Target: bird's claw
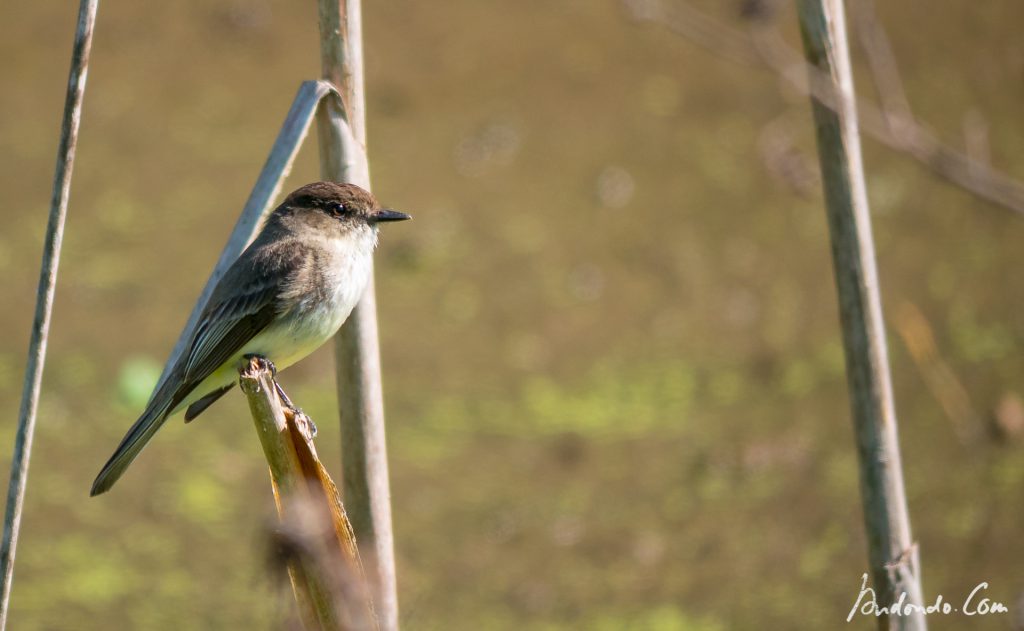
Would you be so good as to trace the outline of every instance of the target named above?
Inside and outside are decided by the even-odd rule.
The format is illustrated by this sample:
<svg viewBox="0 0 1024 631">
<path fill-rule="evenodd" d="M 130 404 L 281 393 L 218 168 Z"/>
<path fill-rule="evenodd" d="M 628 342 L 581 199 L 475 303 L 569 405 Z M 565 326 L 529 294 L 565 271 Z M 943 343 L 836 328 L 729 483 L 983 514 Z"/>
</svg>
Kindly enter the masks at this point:
<svg viewBox="0 0 1024 631">
<path fill-rule="evenodd" d="M 262 355 L 256 354 L 247 354 L 242 357 L 251 363 L 256 362 L 258 366 L 267 369 L 271 374 L 271 376 L 276 378 L 277 370 L 276 365 L 268 358 Z"/>
</svg>

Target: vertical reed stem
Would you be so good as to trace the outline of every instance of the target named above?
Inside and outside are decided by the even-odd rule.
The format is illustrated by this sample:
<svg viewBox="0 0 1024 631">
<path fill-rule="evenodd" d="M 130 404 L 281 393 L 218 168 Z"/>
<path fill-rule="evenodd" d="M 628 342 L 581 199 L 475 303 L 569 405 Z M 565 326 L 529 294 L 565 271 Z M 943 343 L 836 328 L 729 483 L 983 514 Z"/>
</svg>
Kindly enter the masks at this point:
<svg viewBox="0 0 1024 631">
<path fill-rule="evenodd" d="M 827 213 L 844 344 L 847 376 L 860 466 L 860 483 L 869 551 L 869 563 L 879 606 L 889 606 L 905 594 L 904 604 L 921 606 L 922 600 L 917 549 L 912 539 L 903 481 L 898 436 L 866 187 L 864 177 L 842 0 L 798 0 L 798 10 L 806 57 L 812 68 L 829 81 L 822 87 L 832 94 L 833 107 L 812 96 L 812 102 Z M 919 610 L 906 614 L 879 617 L 879 629 L 926 630 L 924 617 Z"/>
<path fill-rule="evenodd" d="M 398 627 L 397 598 L 389 486 L 374 282 L 371 278 L 366 292 L 336 338 L 335 352 L 341 425 L 344 497 L 363 555 L 374 592 L 382 631 L 396 631 Z M 326 180 L 351 182 L 369 190 L 369 173 L 366 151 L 365 104 L 362 53 L 361 5 L 359 0 L 319 0 L 322 76 L 338 88 L 340 99 L 324 99 L 318 125 L 322 176 Z"/>
</svg>

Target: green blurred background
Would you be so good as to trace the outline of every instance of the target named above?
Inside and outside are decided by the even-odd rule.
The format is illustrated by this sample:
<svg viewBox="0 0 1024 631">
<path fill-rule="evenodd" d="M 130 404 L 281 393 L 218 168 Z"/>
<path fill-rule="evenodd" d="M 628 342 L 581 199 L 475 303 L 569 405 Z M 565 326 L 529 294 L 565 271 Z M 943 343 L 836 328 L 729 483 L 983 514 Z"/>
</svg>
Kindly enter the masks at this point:
<svg viewBox="0 0 1024 631">
<path fill-rule="evenodd" d="M 867 562 L 827 240 L 806 100 L 768 71 L 727 61 L 658 25 L 633 23 L 624 7 L 610 0 L 366 2 L 365 20 L 370 152 L 375 190 L 382 201 L 417 217 L 383 234 L 377 277 L 402 622 L 406 629 L 814 629 L 844 626 Z M 11 629 L 274 629 L 287 617 L 291 597 L 267 573 L 265 533 L 274 511 L 266 472 L 243 398 L 233 393 L 189 427 L 172 421 L 111 494 L 89 500 L 88 484 L 137 414 L 242 205 L 301 80 L 319 75 L 315 3 L 271 0 L 155 3 L 101 2 L 13 593 Z M 932 616 L 932 629 L 1011 629 L 1022 591 L 1024 460 L 1019 441 L 1023 334 L 1024 220 L 930 176 L 913 161 L 866 139 L 865 152 L 913 528 L 920 544 L 926 598 L 959 602 L 980 581 L 1013 612 L 981 618 Z M 5 467 L 13 440 L 74 21 L 73 3 L 0 4 L 0 268 L 4 306 L 0 314 L 0 448 Z M 946 141 L 962 147 L 965 116 L 987 121 L 993 163 L 1023 177 L 1024 5 L 1013 0 L 912 2 L 879 7 L 915 110 Z M 339 454 L 331 353 L 324 349 L 281 377 L 290 394 L 319 422 L 321 456 L 338 472 Z M 968 393 L 968 407 L 947 414 L 926 380 L 944 365 Z M 937 356 L 916 363 L 899 331 L 932 334 Z M 318 178 L 315 146 L 303 151 L 286 189 Z M 727 24 L 744 29 L 739 3 L 706 3 Z M 766 137 L 786 139 L 787 169 L 765 151 Z M 790 44 L 799 46 L 792 9 L 776 16 Z M 859 85 L 872 98 L 859 50 L 854 49 Z"/>
</svg>

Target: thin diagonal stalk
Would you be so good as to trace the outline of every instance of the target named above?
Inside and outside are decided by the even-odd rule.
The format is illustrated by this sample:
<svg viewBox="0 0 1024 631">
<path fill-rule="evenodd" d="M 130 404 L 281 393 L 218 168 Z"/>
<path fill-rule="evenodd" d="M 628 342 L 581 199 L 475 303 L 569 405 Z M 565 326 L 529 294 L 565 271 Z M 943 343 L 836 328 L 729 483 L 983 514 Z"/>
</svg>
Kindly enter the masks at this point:
<svg viewBox="0 0 1024 631">
<path fill-rule="evenodd" d="M 280 191 L 282 183 L 291 170 L 295 158 L 308 132 L 319 103 L 324 96 L 334 92 L 333 86 L 323 81 L 307 81 L 302 83 L 257 180 L 229 238 L 175 345 L 153 392 L 159 389 L 191 338 L 199 316 L 206 304 L 213 289 L 228 268 L 238 257 L 255 237 L 260 225 Z"/>
<path fill-rule="evenodd" d="M 831 105 L 815 95 L 811 97 L 822 175 L 846 361 L 846 368 L 860 469 L 860 482 L 870 567 L 879 607 L 887 608 L 900 601 L 914 608 L 907 613 L 878 617 L 879 629 L 925 630 L 917 548 L 912 539 L 903 479 L 893 396 L 866 187 L 864 177 L 852 75 L 846 33 L 842 0 L 799 0 L 798 9 L 806 58 L 831 96 Z"/>
<path fill-rule="evenodd" d="M 863 98 L 855 97 L 860 129 L 891 149 L 908 155 L 938 177 L 956 185 L 983 200 L 1024 214 L 1024 183 L 973 155 L 943 143 L 933 131 L 915 118 L 905 98 L 879 89 L 881 108 Z M 623 0 L 636 19 L 662 22 L 674 32 L 701 45 L 716 54 L 736 62 L 763 66 L 772 71 L 797 91 L 807 93 L 829 107 L 833 107 L 827 90 L 818 85 L 829 83 L 818 76 L 818 70 L 805 63 L 797 52 L 790 49 L 776 26 L 764 24 L 745 32 L 718 21 L 685 1 L 664 2 L 657 0 Z M 868 35 L 874 43 L 867 46 L 868 66 L 876 83 L 903 92 L 884 32 L 876 21 L 872 21 Z M 858 8 L 869 8 L 867 16 L 871 21 L 870 4 L 858 3 Z"/>
<path fill-rule="evenodd" d="M 6 626 L 16 552 L 37 412 L 60 255 L 79 129 L 91 46 L 99 0 L 82 0 L 80 4 L 65 102 L 57 160 L 37 296 L 37 301 L 30 342 L 16 438 L 13 452 L 0 559 L 2 578 L 0 589 L 0 631 Z"/>
<path fill-rule="evenodd" d="M 363 554 L 374 590 L 380 627 L 384 631 L 395 631 L 398 627 L 398 611 L 383 403 L 373 269 L 365 294 L 336 337 L 335 352 L 342 446 L 344 496 Z M 369 172 L 366 154 L 366 137 L 360 0 L 319 0 L 322 72 L 338 89 L 342 99 L 325 99 L 318 121 L 322 178 L 327 180 L 351 182 L 369 190 Z"/>
</svg>

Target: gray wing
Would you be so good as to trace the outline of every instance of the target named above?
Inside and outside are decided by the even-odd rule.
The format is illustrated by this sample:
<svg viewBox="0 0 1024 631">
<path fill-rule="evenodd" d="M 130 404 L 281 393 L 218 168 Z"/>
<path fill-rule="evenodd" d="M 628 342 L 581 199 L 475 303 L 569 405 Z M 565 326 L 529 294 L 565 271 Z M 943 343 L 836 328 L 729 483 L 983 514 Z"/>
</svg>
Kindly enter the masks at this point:
<svg viewBox="0 0 1024 631">
<path fill-rule="evenodd" d="M 201 316 L 187 354 L 183 359 L 180 385 L 175 393 L 172 409 L 188 396 L 194 389 L 270 324 L 283 309 L 281 298 L 284 288 L 290 285 L 303 270 L 304 250 L 297 244 L 277 244 L 277 246 L 247 251 L 228 271 L 218 284 Z M 199 414 L 204 406 L 190 415 L 190 420 Z"/>
<path fill-rule="evenodd" d="M 302 264 L 307 254 L 296 242 L 279 242 L 269 245 L 251 245 L 228 270 L 214 290 L 202 314 L 188 351 L 176 364 L 172 372 L 140 417 L 129 430 L 94 482 L 90 495 L 102 493 L 109 489 L 138 455 L 173 410 L 205 379 L 271 323 L 281 310 L 281 289 L 297 278 L 304 268 Z M 189 414 L 193 418 L 206 408 L 198 406 Z M 215 399 L 206 399 L 205 405 L 212 403 Z"/>
<path fill-rule="evenodd" d="M 272 275 L 263 275 L 255 278 L 250 277 L 241 284 L 234 282 L 227 286 L 235 288 L 221 293 L 228 295 L 217 296 L 217 291 L 211 298 L 211 302 L 201 317 L 184 363 L 182 386 L 191 386 L 189 390 L 199 384 L 272 322 L 277 313 L 277 302 L 280 280 Z M 224 281 L 239 281 L 237 273 L 235 278 L 229 278 L 227 274 L 218 286 L 218 290 L 226 287 Z"/>
</svg>

